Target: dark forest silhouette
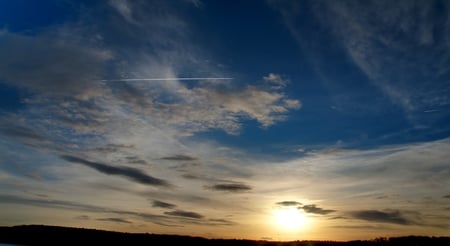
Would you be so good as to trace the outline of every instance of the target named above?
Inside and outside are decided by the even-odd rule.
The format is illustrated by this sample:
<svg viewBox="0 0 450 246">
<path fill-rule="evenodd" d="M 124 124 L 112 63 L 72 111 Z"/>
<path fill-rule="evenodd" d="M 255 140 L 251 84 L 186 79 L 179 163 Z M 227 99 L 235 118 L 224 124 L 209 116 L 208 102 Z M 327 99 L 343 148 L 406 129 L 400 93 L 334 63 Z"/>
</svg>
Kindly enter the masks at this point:
<svg viewBox="0 0 450 246">
<path fill-rule="evenodd" d="M 378 238 L 373 240 L 340 242 L 328 241 L 291 241 L 287 242 L 256 240 L 230 239 L 209 239 L 198 237 L 141 233 L 127 233 L 90 229 L 37 225 L 21 225 L 23 226 L 4 227 L 0 227 L 0 243 L 4 243 L 22 245 L 121 245 L 217 245 L 246 246 L 318 246 L 347 245 L 351 246 L 364 245 L 372 246 L 385 245 L 420 246 L 431 245 L 446 246 L 450 245 L 450 237 L 439 237 L 411 236 L 388 238 Z"/>
</svg>

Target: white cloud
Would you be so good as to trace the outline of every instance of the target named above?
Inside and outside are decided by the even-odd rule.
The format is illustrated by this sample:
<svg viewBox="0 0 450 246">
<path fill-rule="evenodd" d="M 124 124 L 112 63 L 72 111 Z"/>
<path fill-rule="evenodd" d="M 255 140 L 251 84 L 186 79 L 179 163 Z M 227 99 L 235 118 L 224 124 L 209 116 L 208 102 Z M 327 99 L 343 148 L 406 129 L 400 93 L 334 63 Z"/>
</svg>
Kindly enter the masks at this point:
<svg viewBox="0 0 450 246">
<path fill-rule="evenodd" d="M 269 75 L 263 77 L 263 80 L 270 83 L 274 83 L 279 88 L 284 88 L 287 84 L 289 81 L 287 79 L 283 79 L 279 74 L 271 73 L 267 74 Z"/>
<path fill-rule="evenodd" d="M 190 89 L 181 82 L 173 81 L 169 83 L 165 81 L 155 82 L 115 82 L 97 88 L 97 94 L 91 96 L 89 101 L 81 101 L 77 99 L 67 100 L 62 104 L 47 105 L 53 100 L 28 100 L 34 104 L 30 106 L 29 113 L 43 120 L 50 115 L 59 115 L 55 125 L 65 126 L 80 133 L 88 133 L 94 131 L 99 134 L 116 130 L 110 128 L 120 127 L 122 131 L 139 120 L 145 121 L 148 125 L 159 128 L 163 128 L 174 134 L 189 135 L 196 132 L 214 129 L 221 129 L 232 134 L 238 134 L 245 120 L 251 119 L 257 121 L 265 128 L 285 119 L 290 110 L 295 110 L 301 107 L 300 101 L 287 98 L 282 92 L 267 89 L 263 87 L 248 86 L 240 89 L 228 90 L 220 89 L 215 87 L 199 85 Z"/>
</svg>

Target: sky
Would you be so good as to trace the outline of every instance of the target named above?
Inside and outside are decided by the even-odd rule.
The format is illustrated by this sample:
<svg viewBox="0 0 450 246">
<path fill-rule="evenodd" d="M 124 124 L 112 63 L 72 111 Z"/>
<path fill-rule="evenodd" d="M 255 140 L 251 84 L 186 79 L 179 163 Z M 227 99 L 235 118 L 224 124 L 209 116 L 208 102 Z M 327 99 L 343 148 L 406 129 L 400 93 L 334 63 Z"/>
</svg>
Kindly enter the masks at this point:
<svg viewBox="0 0 450 246">
<path fill-rule="evenodd" d="M 121 231 L 187 235 L 211 238 L 233 238 L 263 240 L 349 240 L 408 235 L 450 236 L 450 3 L 446 1 L 336 1 L 308 0 L 230 1 L 174 0 L 167 1 L 127 0 L 92 1 L 47 0 L 0 1 L 0 225 L 43 224 Z"/>
</svg>

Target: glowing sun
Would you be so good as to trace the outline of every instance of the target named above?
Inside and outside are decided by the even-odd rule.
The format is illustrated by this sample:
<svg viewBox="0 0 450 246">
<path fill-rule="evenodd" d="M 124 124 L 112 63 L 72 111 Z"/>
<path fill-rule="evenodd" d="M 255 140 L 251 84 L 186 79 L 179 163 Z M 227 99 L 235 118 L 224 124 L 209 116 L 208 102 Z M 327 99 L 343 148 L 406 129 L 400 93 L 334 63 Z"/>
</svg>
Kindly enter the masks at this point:
<svg viewBox="0 0 450 246">
<path fill-rule="evenodd" d="M 305 224 L 306 220 L 305 214 L 300 210 L 295 207 L 288 207 L 286 208 L 280 208 L 274 211 L 275 220 L 279 226 L 285 228 L 283 229 L 288 229 L 292 230 L 301 228 Z"/>
</svg>

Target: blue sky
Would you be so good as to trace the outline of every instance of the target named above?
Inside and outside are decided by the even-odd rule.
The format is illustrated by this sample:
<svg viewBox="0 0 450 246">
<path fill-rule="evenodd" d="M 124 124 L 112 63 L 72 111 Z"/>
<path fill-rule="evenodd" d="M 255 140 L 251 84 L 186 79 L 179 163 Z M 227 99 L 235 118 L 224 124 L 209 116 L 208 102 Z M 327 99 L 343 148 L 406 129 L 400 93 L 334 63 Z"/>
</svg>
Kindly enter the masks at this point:
<svg viewBox="0 0 450 246">
<path fill-rule="evenodd" d="M 416 234 L 427 235 L 449 235 L 450 157 L 450 25 L 449 4 L 444 1 L 241 1 L 124 1 L 22 1 L 0 1 L 0 204 L 2 225 L 30 224 L 34 223 L 88 227 L 126 231 L 183 234 L 210 237 L 286 240 L 297 239 L 325 239 L 340 240 Z M 303 221 L 293 228 L 280 221 L 280 211 L 292 211 L 301 214 L 294 219 Z"/>
</svg>

